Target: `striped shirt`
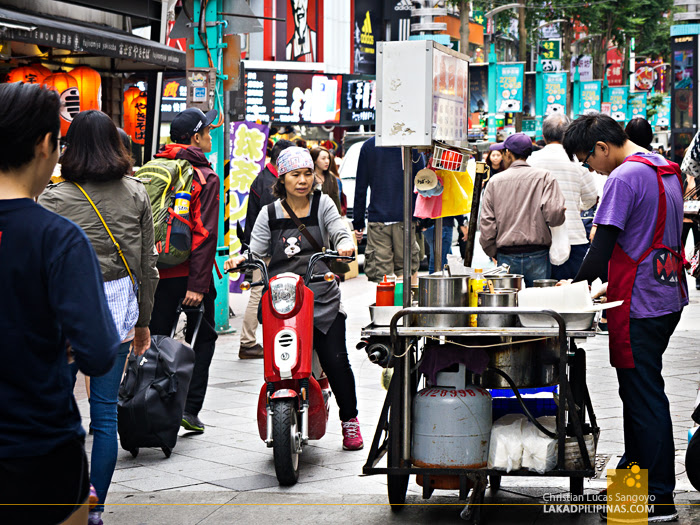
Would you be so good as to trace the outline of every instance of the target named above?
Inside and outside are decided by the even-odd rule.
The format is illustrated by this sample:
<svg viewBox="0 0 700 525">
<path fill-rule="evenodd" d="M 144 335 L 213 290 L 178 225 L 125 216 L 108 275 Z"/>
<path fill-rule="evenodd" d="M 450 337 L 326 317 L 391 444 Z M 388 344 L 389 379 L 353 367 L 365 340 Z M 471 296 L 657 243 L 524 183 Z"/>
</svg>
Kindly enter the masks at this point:
<svg viewBox="0 0 700 525">
<path fill-rule="evenodd" d="M 138 300 L 129 276 L 120 279 L 104 282 L 104 289 L 109 309 L 112 315 L 121 342 L 133 339 L 133 329 L 138 319 L 139 313 Z"/>
<path fill-rule="evenodd" d="M 566 213 L 566 224 L 571 245 L 580 245 L 588 243 L 584 226 L 580 216 L 580 211 L 589 209 L 597 203 L 598 194 L 592 173 L 577 163 L 570 160 L 561 144 L 548 144 L 545 148 L 533 153 L 527 160 L 529 165 L 547 170 L 557 181 L 560 189 L 565 199 Z"/>
</svg>

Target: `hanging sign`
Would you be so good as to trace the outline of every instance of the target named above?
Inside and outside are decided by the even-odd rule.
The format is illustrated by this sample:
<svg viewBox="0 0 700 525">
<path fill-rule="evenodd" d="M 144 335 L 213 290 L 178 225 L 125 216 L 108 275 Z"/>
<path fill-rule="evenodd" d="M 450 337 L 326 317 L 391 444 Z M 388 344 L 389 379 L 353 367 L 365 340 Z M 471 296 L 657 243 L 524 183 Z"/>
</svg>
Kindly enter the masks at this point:
<svg viewBox="0 0 700 525">
<path fill-rule="evenodd" d="M 567 73 L 545 73 L 543 76 L 543 92 L 544 100 L 545 116 L 556 114 L 566 114 Z"/>
<path fill-rule="evenodd" d="M 578 64 L 579 77 L 581 82 L 593 80 L 593 63 L 591 55 L 585 55 L 580 57 L 577 62 L 576 57 L 572 57 L 570 66 L 572 74 L 571 80 L 572 82 L 575 74 L 576 67 Z"/>
<path fill-rule="evenodd" d="M 601 81 L 581 82 L 581 89 L 580 110 L 582 115 L 586 115 L 592 113 L 601 112 Z"/>
<path fill-rule="evenodd" d="M 504 64 L 497 64 L 497 84 L 496 109 L 498 113 L 518 113 L 522 112 L 523 102 L 523 92 L 524 64 L 514 64 L 510 65 Z"/>
<path fill-rule="evenodd" d="M 657 111 L 654 115 L 651 120 L 651 124 L 654 128 L 654 126 L 664 127 L 668 128 L 670 124 L 670 117 L 671 97 L 666 95 L 663 99 L 663 102 L 661 106 L 657 107 Z"/>
<path fill-rule="evenodd" d="M 634 118 L 646 118 L 647 114 L 646 110 L 647 100 L 647 92 L 636 92 L 629 94 L 627 109 L 627 120 L 631 120 Z"/>
<path fill-rule="evenodd" d="M 609 88 L 610 102 L 610 116 L 615 120 L 619 122 L 624 122 L 627 117 L 627 103 L 629 86 L 622 86 L 622 87 Z"/>
</svg>

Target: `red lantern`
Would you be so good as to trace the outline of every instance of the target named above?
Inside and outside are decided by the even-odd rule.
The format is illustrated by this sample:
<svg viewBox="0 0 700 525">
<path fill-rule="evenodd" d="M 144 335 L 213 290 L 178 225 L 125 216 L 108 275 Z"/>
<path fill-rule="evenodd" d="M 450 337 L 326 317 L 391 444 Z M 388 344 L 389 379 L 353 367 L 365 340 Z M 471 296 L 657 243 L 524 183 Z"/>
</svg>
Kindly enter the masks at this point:
<svg viewBox="0 0 700 525">
<path fill-rule="evenodd" d="M 49 88 L 57 91 L 60 95 L 62 105 L 60 110 L 61 130 L 62 137 L 66 135 L 69 127 L 73 119 L 80 111 L 80 93 L 78 88 L 78 84 L 75 78 L 69 74 L 64 72 L 57 72 L 44 79 L 44 84 Z"/>
<path fill-rule="evenodd" d="M 101 110 L 102 102 L 101 77 L 99 73 L 90 67 L 84 66 L 79 66 L 70 71 L 70 75 L 74 77 L 77 81 L 80 94 L 80 111 L 91 110 Z"/>
<path fill-rule="evenodd" d="M 21 66 L 10 71 L 7 77 L 7 82 L 13 83 L 18 82 L 28 83 L 32 84 L 39 83 L 43 80 L 44 76 L 41 70 L 32 66 Z"/>
<path fill-rule="evenodd" d="M 137 86 L 131 86 L 124 94 L 124 102 L 123 106 L 124 112 L 124 129 L 131 138 L 133 142 L 143 145 L 144 144 L 146 125 L 146 103 L 147 105 L 146 93 L 139 90 Z"/>
<path fill-rule="evenodd" d="M 41 82 L 47 77 L 54 73 L 48 68 L 39 63 L 32 63 L 31 66 L 32 67 L 38 70 L 42 73 Z"/>
</svg>

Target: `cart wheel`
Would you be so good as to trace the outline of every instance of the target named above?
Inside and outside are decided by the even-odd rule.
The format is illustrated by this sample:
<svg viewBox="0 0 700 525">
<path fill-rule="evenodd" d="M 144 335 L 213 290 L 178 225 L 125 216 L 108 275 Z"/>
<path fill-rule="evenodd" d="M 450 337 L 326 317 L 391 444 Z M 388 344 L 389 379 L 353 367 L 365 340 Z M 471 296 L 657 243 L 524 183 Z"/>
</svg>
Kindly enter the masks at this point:
<svg viewBox="0 0 700 525">
<path fill-rule="evenodd" d="M 172 451 L 173 450 L 169 448 L 164 446 L 165 447 L 161 447 L 162 450 L 166 458 L 169 458 L 171 455 Z"/>
<path fill-rule="evenodd" d="M 584 492 L 584 479 L 581 477 L 570 477 L 570 492 L 572 496 L 582 496 Z"/>
<path fill-rule="evenodd" d="M 394 475 L 388 474 L 387 477 L 388 497 L 392 512 L 399 512 L 402 510 L 406 500 L 406 494 L 410 475 Z M 388 465 L 392 464 L 393 453 L 391 445 L 388 446 Z"/>
<path fill-rule="evenodd" d="M 499 475 L 490 475 L 489 478 L 489 482 L 491 493 L 495 493 L 499 491 L 500 490 L 501 482 L 501 476 Z"/>
<path fill-rule="evenodd" d="M 136 458 L 138 456 L 139 452 L 139 448 L 134 448 L 129 450 L 130 454 L 131 452 L 132 457 Z"/>
</svg>

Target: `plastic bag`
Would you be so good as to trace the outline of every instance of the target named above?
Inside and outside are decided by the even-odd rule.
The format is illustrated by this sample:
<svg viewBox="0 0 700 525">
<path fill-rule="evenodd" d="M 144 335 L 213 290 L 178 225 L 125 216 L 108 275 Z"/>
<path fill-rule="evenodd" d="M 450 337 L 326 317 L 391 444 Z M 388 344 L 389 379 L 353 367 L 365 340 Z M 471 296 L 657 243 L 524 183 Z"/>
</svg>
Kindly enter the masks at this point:
<svg viewBox="0 0 700 525">
<path fill-rule="evenodd" d="M 565 223 L 560 226 L 550 228 L 552 236 L 552 243 L 549 252 L 549 256 L 551 264 L 559 266 L 564 264 L 569 259 L 570 253 L 570 242 L 566 225 Z"/>
<path fill-rule="evenodd" d="M 442 208 L 440 217 L 445 217 L 463 215 L 471 211 L 471 206 L 473 190 L 473 182 L 471 176 L 466 172 L 457 172 L 445 170 L 438 170 L 438 175 L 442 178 L 444 189 L 442 196 Z"/>
<path fill-rule="evenodd" d="M 521 467 L 523 453 L 522 430 L 523 426 L 527 423 L 527 417 L 521 414 L 508 414 L 495 421 L 492 427 L 490 441 L 488 461 L 488 468 L 503 470 L 507 472 L 520 469 Z"/>
<path fill-rule="evenodd" d="M 557 441 L 541 432 L 532 422 L 527 421 L 522 431 L 522 442 L 523 446 L 522 467 L 536 472 L 542 474 L 553 469 L 556 465 L 557 461 Z M 539 423 L 552 432 L 556 430 L 556 416 L 543 416 L 536 419 Z"/>
<path fill-rule="evenodd" d="M 440 217 L 442 212 L 442 205 L 443 199 L 441 195 L 430 197 L 425 197 L 420 194 L 418 194 L 414 211 L 414 216 L 418 218 L 433 218 Z"/>
</svg>

